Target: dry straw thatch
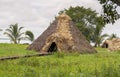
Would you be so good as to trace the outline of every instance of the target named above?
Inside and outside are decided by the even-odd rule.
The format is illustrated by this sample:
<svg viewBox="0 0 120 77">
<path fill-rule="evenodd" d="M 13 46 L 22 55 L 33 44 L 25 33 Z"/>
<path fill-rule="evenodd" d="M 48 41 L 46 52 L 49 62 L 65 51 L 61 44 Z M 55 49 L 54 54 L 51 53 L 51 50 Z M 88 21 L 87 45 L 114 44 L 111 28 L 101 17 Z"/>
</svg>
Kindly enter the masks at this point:
<svg viewBox="0 0 120 77">
<path fill-rule="evenodd" d="M 89 43 L 79 30 L 75 25 L 74 27 L 74 23 L 73 23 L 71 18 L 67 15 L 66 14 L 62 14 L 58 16 L 43 33 L 43 34 L 38 37 L 38 38 L 26 49 L 39 51 L 43 53 L 53 52 L 55 50 L 59 52 L 63 52 L 61 51 L 68 52 L 73 52 L 88 53 L 96 53 L 96 51 Z"/>
<path fill-rule="evenodd" d="M 111 51 L 115 51 L 120 50 L 120 38 L 114 38 L 111 40 L 105 40 L 105 41 L 102 46 L 103 48 L 107 48 Z"/>
</svg>

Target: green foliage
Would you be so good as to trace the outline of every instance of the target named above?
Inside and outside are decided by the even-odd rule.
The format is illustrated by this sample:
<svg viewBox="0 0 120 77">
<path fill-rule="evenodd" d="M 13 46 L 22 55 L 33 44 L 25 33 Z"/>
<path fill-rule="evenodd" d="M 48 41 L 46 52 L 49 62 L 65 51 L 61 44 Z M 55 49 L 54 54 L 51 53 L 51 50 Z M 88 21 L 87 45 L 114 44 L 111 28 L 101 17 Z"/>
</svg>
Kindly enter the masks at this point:
<svg viewBox="0 0 120 77">
<path fill-rule="evenodd" d="M 104 20 L 105 23 L 116 23 L 114 22 L 120 18 L 120 14 L 118 13 L 116 9 L 117 7 L 117 6 L 114 2 L 114 1 L 117 2 L 114 0 L 97 0 L 100 1 L 100 5 L 101 3 L 103 8 L 103 12 L 104 12 L 102 16 Z M 113 1 L 113 2 L 112 3 L 112 1 Z"/>
<path fill-rule="evenodd" d="M 119 6 L 120 6 L 120 1 L 118 0 L 109 0 L 111 1 Z"/>
<path fill-rule="evenodd" d="M 102 33 L 103 27 L 100 25 L 98 25 L 98 27 L 97 25 L 95 29 L 94 27 L 94 32 L 92 36 L 92 43 L 93 41 L 95 43 L 95 47 L 100 46 L 100 45 L 103 41 L 105 37 L 108 37 L 108 34 L 105 34 L 101 35 Z"/>
<path fill-rule="evenodd" d="M 25 34 L 27 39 L 31 41 L 31 43 L 34 39 L 34 34 L 30 31 L 26 31 Z"/>
<path fill-rule="evenodd" d="M 6 28 L 6 32 L 3 34 L 6 34 L 14 44 L 16 44 L 20 43 L 21 39 L 23 39 L 22 35 L 24 34 L 24 33 L 20 31 L 24 28 L 22 27 L 18 27 L 18 26 L 17 22 L 16 24 L 9 25 L 11 26 L 7 29 Z"/>
<path fill-rule="evenodd" d="M 60 14 L 64 12 L 71 17 L 73 21 L 75 24 L 83 34 L 84 36 L 85 34 L 86 39 L 90 42 L 94 42 L 96 46 L 99 46 L 100 44 L 103 40 L 106 35 L 107 37 L 107 34 L 101 35 L 103 29 L 105 24 L 103 21 L 102 17 L 97 15 L 97 13 L 96 12 L 91 10 L 90 8 L 86 9 L 87 8 L 76 6 L 78 7 L 70 7 L 69 9 L 65 9 L 58 14 Z"/>
<path fill-rule="evenodd" d="M 114 38 L 118 38 L 116 34 L 112 33 L 114 34 L 109 35 L 109 38 L 107 39 L 112 40 Z"/>
<path fill-rule="evenodd" d="M 10 38 L 11 42 L 13 42 L 15 44 L 19 44 L 21 40 L 25 40 L 27 38 L 27 40 L 30 40 L 32 42 L 34 39 L 34 34 L 30 31 L 26 31 L 25 33 L 20 31 L 24 28 L 23 27 L 19 27 L 17 23 L 15 24 L 10 25 L 10 26 L 7 30 L 6 28 L 6 32 L 3 33 L 8 36 Z M 26 36 L 26 37 L 23 37 L 23 34 L 27 35 Z"/>
<path fill-rule="evenodd" d="M 91 10 L 90 8 L 86 9 L 87 8 L 76 6 L 78 7 L 70 7 L 69 9 L 65 9 L 59 13 L 61 13 L 64 12 L 71 17 L 73 21 L 75 24 L 86 37 L 90 42 L 91 34 L 93 32 L 93 28 L 98 24 L 99 24 L 101 23 L 95 20 L 100 19 L 102 18 L 98 17 L 97 18 L 97 13 L 96 12 Z"/>
</svg>

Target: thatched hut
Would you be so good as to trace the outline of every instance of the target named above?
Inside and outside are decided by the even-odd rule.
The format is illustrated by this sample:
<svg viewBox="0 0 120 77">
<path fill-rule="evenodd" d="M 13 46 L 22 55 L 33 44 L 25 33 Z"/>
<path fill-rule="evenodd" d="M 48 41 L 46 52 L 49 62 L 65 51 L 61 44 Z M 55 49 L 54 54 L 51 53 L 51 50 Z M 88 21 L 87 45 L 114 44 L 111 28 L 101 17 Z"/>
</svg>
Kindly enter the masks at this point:
<svg viewBox="0 0 120 77">
<path fill-rule="evenodd" d="M 113 51 L 120 50 L 120 39 L 118 38 L 114 38 L 111 40 L 105 40 L 105 41 L 102 46 L 103 48 L 107 48 L 111 51 Z"/>
<path fill-rule="evenodd" d="M 95 53 L 96 51 L 89 43 L 79 30 L 74 24 L 72 21 L 72 20 L 69 16 L 65 14 L 62 14 L 58 16 L 43 33 L 43 34 L 38 37 L 27 49 L 32 50 L 41 51 L 39 52 L 45 53 L 57 51 L 60 52 L 64 51 L 65 52 L 73 52 L 88 53 Z"/>
</svg>

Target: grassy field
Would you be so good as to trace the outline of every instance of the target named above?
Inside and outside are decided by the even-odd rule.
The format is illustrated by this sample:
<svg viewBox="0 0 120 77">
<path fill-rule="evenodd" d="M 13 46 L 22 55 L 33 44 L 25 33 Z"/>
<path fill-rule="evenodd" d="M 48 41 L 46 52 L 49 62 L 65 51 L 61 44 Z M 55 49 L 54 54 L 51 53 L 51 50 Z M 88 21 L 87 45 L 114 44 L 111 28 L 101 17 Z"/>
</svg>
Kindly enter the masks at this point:
<svg viewBox="0 0 120 77">
<path fill-rule="evenodd" d="M 0 61 L 0 77 L 120 77 L 120 51 L 113 52 L 109 52 L 107 49 L 97 48 L 95 49 L 99 52 L 95 54 L 90 54 L 66 53 L 56 53 L 53 55 L 41 57 L 21 58 L 21 59 L 12 60 Z M 27 51 L 26 49 L 27 45 L 23 45 L 5 44 L 0 44 L 0 57 L 14 55 L 23 55 L 33 53 L 31 54 L 37 53 L 32 51 Z"/>
<path fill-rule="evenodd" d="M 19 55 L 32 54 L 33 52 L 33 54 L 37 52 L 35 52 L 26 50 L 27 46 L 28 45 L 23 45 L 11 44 L 7 44 L 1 43 L 0 46 L 0 57 L 11 56 L 19 56 L 17 55 L 21 56 Z"/>
</svg>

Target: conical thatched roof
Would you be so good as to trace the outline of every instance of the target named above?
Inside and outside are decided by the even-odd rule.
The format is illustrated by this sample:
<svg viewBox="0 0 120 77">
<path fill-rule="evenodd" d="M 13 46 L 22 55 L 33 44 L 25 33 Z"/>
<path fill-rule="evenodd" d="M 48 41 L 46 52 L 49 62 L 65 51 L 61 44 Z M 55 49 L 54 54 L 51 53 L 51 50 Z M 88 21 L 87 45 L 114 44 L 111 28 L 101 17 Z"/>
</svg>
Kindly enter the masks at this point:
<svg viewBox="0 0 120 77">
<path fill-rule="evenodd" d="M 65 14 L 62 14 L 57 17 L 56 18 L 54 22 L 53 20 L 53 24 L 52 22 L 49 27 L 43 32 L 43 34 L 38 37 L 27 49 L 32 50 L 34 50 L 42 52 L 47 52 L 51 51 L 50 52 L 56 49 L 59 52 L 64 51 L 69 52 L 73 52 L 88 53 L 95 53 L 96 51 L 89 43 L 79 30 L 74 24 L 72 21 L 72 20 L 69 16 Z"/>
</svg>

